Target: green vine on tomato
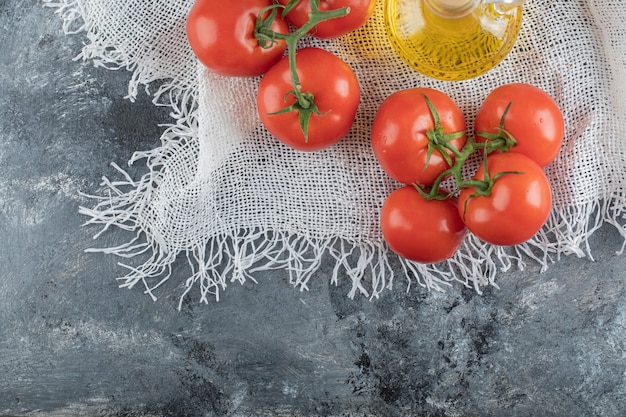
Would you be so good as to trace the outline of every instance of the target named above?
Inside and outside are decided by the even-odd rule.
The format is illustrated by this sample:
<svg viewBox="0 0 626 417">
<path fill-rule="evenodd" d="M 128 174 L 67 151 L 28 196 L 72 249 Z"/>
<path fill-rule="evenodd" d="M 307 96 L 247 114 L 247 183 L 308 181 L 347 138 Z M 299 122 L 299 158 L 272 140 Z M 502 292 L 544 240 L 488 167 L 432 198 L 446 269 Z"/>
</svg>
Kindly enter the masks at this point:
<svg viewBox="0 0 626 417">
<path fill-rule="evenodd" d="M 454 179 L 457 189 L 460 190 L 472 186 L 476 191 L 473 196 L 489 196 L 496 180 L 503 175 L 516 173 L 520 172 L 502 172 L 490 177 L 488 172 L 487 161 L 487 155 L 494 151 L 508 152 L 511 147 L 516 145 L 516 140 L 503 128 L 504 120 L 512 101 L 507 107 L 501 119 L 498 134 L 484 134 L 488 141 L 480 143 L 475 142 L 472 138 L 468 139 L 461 151 L 450 144 L 450 140 L 461 137 L 465 132 L 456 132 L 444 134 L 439 115 L 431 100 L 424 94 L 424 98 L 434 121 L 435 127 L 427 130 L 428 144 L 428 162 L 435 148 L 440 152 L 450 167 L 441 173 L 435 180 L 432 185 L 413 183 L 414 188 L 427 200 L 443 200 L 453 197 L 456 192 L 442 192 L 440 186 L 443 181 L 450 177 Z M 484 154 L 483 162 L 485 176 L 481 179 L 462 179 L 462 168 L 470 156 L 478 149 L 482 149 Z M 454 160 L 450 157 L 450 153 L 454 156 Z"/>
<path fill-rule="evenodd" d="M 270 113 L 275 115 L 290 112 L 296 110 L 299 115 L 300 126 L 306 142 L 308 142 L 309 122 L 313 114 L 322 115 L 315 101 L 315 97 L 311 92 L 303 91 L 297 70 L 296 59 L 297 43 L 321 22 L 346 16 L 350 11 L 350 7 L 345 7 L 321 12 L 319 5 L 319 0 L 310 0 L 311 11 L 307 22 L 293 32 L 286 34 L 273 31 L 270 27 L 277 16 L 277 10 L 282 9 L 281 17 L 285 17 L 297 4 L 301 0 L 291 0 L 287 5 L 275 4 L 265 7 L 258 16 L 254 32 L 258 42 L 263 47 L 271 47 L 276 41 L 281 40 L 286 43 L 289 62 L 290 77 L 293 89 L 284 96 L 285 102 L 289 96 L 295 97 L 295 102 L 288 106 L 278 111 Z M 261 17 L 268 11 L 272 12 L 265 18 Z"/>
<path fill-rule="evenodd" d="M 505 123 L 505 119 L 514 101 L 509 101 L 505 108 L 497 128 L 497 133 L 479 132 L 478 135 L 485 139 L 487 145 L 484 146 L 485 152 L 488 153 L 498 150 L 503 152 L 507 152 L 515 146 L 517 145 L 517 141 L 511 133 L 505 129 L 504 125 Z"/>
<path fill-rule="evenodd" d="M 450 141 L 461 138 L 465 133 L 465 131 L 461 131 L 450 133 L 444 133 L 444 129 L 441 123 L 440 117 L 436 109 L 431 101 L 426 94 L 422 94 L 429 109 L 434 122 L 434 127 L 426 130 L 426 135 L 428 139 L 426 166 L 429 163 L 432 156 L 433 150 L 437 149 L 445 160 L 447 164 L 452 166 L 454 163 L 447 151 L 457 154 L 458 152 L 455 147 L 450 145 Z"/>
</svg>

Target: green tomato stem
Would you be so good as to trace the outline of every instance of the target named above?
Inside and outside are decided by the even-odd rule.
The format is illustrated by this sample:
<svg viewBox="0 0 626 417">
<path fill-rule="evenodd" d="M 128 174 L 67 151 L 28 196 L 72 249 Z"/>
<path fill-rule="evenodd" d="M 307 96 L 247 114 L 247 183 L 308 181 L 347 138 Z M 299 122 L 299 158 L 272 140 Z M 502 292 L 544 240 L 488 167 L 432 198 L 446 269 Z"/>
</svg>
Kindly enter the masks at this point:
<svg viewBox="0 0 626 417">
<path fill-rule="evenodd" d="M 286 34 L 275 32 L 270 27 L 272 22 L 276 17 L 277 8 L 283 8 L 283 17 L 301 0 L 292 0 L 285 6 L 274 4 L 262 9 L 257 18 L 257 23 L 255 27 L 255 35 L 260 46 L 269 47 L 278 40 L 282 40 L 286 42 L 289 64 L 290 78 L 293 89 L 285 96 L 294 95 L 297 104 L 289 106 L 283 110 L 290 111 L 295 110 L 300 113 L 300 126 L 306 141 L 308 141 L 308 126 L 310 118 L 313 113 L 320 114 L 314 101 L 313 93 L 303 92 L 296 65 L 297 43 L 320 23 L 324 21 L 346 16 L 351 10 L 347 7 L 325 11 L 319 10 L 319 0 L 310 0 L 311 11 L 305 24 L 293 32 Z M 261 16 L 269 10 L 273 11 L 264 21 Z"/>
<path fill-rule="evenodd" d="M 520 174 L 520 172 L 504 172 L 491 176 L 488 171 L 487 156 L 491 153 L 497 151 L 508 152 L 512 147 L 516 146 L 517 142 L 511 133 L 504 128 L 504 121 L 512 103 L 508 104 L 500 120 L 497 133 L 479 133 L 478 135 L 488 140 L 484 142 L 477 142 L 470 136 L 461 150 L 457 149 L 449 142 L 465 133 L 464 131 L 447 134 L 443 133 L 439 114 L 430 100 L 424 95 L 426 101 L 434 121 L 434 127 L 426 132 L 429 140 L 427 159 L 427 164 L 434 150 L 439 151 L 449 165 L 448 169 L 444 171 L 438 176 L 430 187 L 419 184 L 412 184 L 420 192 L 425 199 L 435 199 L 439 200 L 453 197 L 455 193 L 444 193 L 439 189 L 443 181 L 451 176 L 454 180 L 457 190 L 471 187 L 476 190 L 472 197 L 489 195 L 496 180 L 503 175 L 514 174 Z M 463 179 L 461 169 L 469 157 L 477 150 L 483 150 L 484 179 Z M 454 156 L 454 160 L 450 157 L 450 153 Z"/>
<path fill-rule="evenodd" d="M 294 93 L 300 106 L 304 109 L 308 109 L 311 105 L 311 103 L 302 91 L 296 65 L 297 43 L 312 30 L 315 26 L 323 21 L 344 16 L 348 14 L 350 10 L 348 7 L 326 11 L 319 11 L 319 0 L 310 0 L 311 6 L 311 10 L 308 21 L 295 31 L 289 34 L 276 34 L 276 39 L 284 39 L 287 45 L 287 51 L 288 55 L 291 81 L 294 88 Z M 295 4 L 298 0 L 289 3 L 287 7 L 293 3 Z"/>
</svg>

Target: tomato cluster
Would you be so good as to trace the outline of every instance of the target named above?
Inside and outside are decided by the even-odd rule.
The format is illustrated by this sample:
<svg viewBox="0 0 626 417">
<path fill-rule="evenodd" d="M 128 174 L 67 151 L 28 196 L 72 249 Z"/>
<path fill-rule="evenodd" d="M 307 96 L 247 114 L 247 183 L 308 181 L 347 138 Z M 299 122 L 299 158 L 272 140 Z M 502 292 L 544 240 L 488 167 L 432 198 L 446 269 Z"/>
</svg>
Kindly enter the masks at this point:
<svg viewBox="0 0 626 417">
<path fill-rule="evenodd" d="M 390 248 L 401 256 L 420 263 L 436 263 L 451 257 L 463 242 L 468 230 L 487 243 L 503 246 L 517 245 L 531 239 L 547 221 L 552 207 L 551 186 L 542 168 L 555 159 L 562 144 L 564 133 L 564 120 L 557 104 L 546 92 L 530 84 L 514 83 L 498 87 L 488 95 L 476 115 L 473 136 L 466 135 L 464 115 L 452 98 L 437 90 L 416 88 L 395 92 L 384 101 L 376 114 L 372 128 L 372 144 L 374 152 L 383 169 L 393 178 L 405 185 L 391 193 L 383 204 L 380 218 L 383 235 Z M 480 153 L 482 161 L 471 178 L 462 177 L 462 168 L 474 153 Z M 444 190 L 441 184 L 451 178 L 456 190 Z"/>
<path fill-rule="evenodd" d="M 196 0 L 188 15 L 186 27 L 189 44 L 201 63 L 213 72 L 226 76 L 262 76 L 257 93 L 257 109 L 262 123 L 276 138 L 292 148 L 304 151 L 314 151 L 331 146 L 346 136 L 352 126 L 360 99 L 360 87 L 354 71 L 342 60 L 332 53 L 320 48 L 297 48 L 298 41 L 305 36 L 315 36 L 323 38 L 334 38 L 355 30 L 364 24 L 373 13 L 377 0 L 238 0 L 230 2 L 222 0 Z"/>
</svg>

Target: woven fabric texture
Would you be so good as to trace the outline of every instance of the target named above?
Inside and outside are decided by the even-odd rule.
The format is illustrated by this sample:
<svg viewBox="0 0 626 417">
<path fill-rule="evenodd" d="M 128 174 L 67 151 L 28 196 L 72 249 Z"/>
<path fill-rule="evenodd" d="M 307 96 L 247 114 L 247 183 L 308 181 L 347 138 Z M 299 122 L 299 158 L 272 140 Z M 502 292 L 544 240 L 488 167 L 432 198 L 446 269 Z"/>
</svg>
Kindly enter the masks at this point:
<svg viewBox="0 0 626 417">
<path fill-rule="evenodd" d="M 324 262 L 333 264 L 331 281 L 350 279 L 353 289 L 346 295 L 376 297 L 399 280 L 441 290 L 455 282 L 480 290 L 485 285 L 496 285 L 497 275 L 511 268 L 522 268 L 530 261 L 547 268 L 563 255 L 593 256 L 588 237 L 604 223 L 613 224 L 625 238 L 626 140 L 626 10 L 619 0 L 529 0 L 524 7 L 522 28 L 513 50 L 494 70 L 474 79 L 456 82 L 438 81 L 416 73 L 397 56 L 389 44 L 383 24 L 383 0 L 379 0 L 374 16 L 358 31 L 333 40 L 303 39 L 300 46 L 317 46 L 337 54 L 355 70 L 363 92 L 356 120 L 348 137 L 329 149 L 313 153 L 296 152 L 282 145 L 264 129 L 254 108 L 258 78 L 228 78 L 212 74 L 198 63 L 185 40 L 185 19 L 193 0 L 43 0 L 63 17 L 65 31 L 87 37 L 81 57 L 108 68 L 130 70 L 133 76 L 128 90 L 131 101 L 143 86 L 159 85 L 154 95 L 155 104 L 171 105 L 173 120 L 154 149 L 133 154 L 129 163 L 145 163 L 149 172 L 139 179 L 131 178 L 119 167 L 108 175 L 92 206 L 80 208 L 90 224 L 100 225 L 103 232 L 113 225 L 133 232 L 133 239 L 115 248 L 92 249 L 122 257 L 130 272 L 120 279 L 123 287 L 142 286 L 155 299 L 158 287 L 169 278 L 170 265 L 180 256 L 186 256 L 194 271 L 184 284 L 185 294 L 197 287 L 202 302 L 219 296 L 229 283 L 253 280 L 255 271 L 276 268 L 288 269 L 292 284 L 304 289 Z M 375 111 L 385 98 L 397 90 L 420 86 L 438 89 L 450 95 L 464 111 L 470 132 L 473 118 L 487 94 L 501 84 L 522 81 L 542 88 L 556 100 L 565 115 L 566 135 L 561 154 L 546 170 L 554 190 L 554 208 L 545 227 L 529 243 L 509 248 L 490 246 L 469 235 L 456 257 L 437 265 L 419 265 L 396 257 L 384 244 L 377 217 L 384 198 L 399 185 L 383 173 L 372 152 L 369 135 Z"/>
</svg>

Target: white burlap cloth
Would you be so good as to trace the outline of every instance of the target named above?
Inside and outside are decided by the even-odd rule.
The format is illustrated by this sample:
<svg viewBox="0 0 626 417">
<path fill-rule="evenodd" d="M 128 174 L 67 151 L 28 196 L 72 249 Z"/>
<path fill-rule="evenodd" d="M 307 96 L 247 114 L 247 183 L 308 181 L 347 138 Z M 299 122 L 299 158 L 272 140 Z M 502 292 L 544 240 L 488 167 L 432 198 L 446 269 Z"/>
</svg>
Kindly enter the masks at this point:
<svg viewBox="0 0 626 417">
<path fill-rule="evenodd" d="M 105 67 L 132 71 L 129 98 L 138 94 L 138 87 L 159 81 L 154 103 L 170 105 L 174 119 L 154 149 L 135 153 L 129 163 L 145 162 L 149 170 L 142 178 L 132 179 L 120 168 L 109 174 L 92 207 L 80 208 L 90 224 L 100 225 L 103 232 L 113 225 L 134 232 L 134 239 L 117 247 L 93 250 L 122 256 L 129 273 L 120 279 L 123 287 L 141 284 L 153 298 L 157 287 L 170 277 L 170 267 L 177 257 L 186 256 L 194 271 L 184 284 L 186 292 L 197 287 L 202 301 L 218 296 L 228 283 L 251 281 L 256 270 L 285 267 L 289 272 L 292 284 L 304 289 L 325 261 L 333 263 L 331 280 L 348 279 L 353 283 L 348 296 L 359 294 L 374 298 L 394 283 L 393 271 L 407 281 L 438 290 L 455 281 L 477 289 L 494 283 L 497 274 L 512 267 L 521 269 L 530 260 L 546 267 L 565 254 L 592 256 L 588 237 L 604 223 L 612 223 L 625 238 L 626 176 L 626 8 L 621 0 L 531 0 L 525 5 L 522 29 L 514 49 L 502 63 L 484 76 L 463 82 L 436 81 L 416 73 L 396 56 L 386 37 L 382 21 L 382 0 L 366 27 L 337 40 L 305 40 L 302 45 L 316 45 L 336 53 L 354 68 L 362 87 L 362 101 L 350 135 L 333 148 L 316 153 L 300 153 L 284 147 L 264 130 L 255 111 L 255 93 L 259 79 L 232 79 L 209 74 L 197 63 L 185 39 L 185 18 L 193 0 L 43 0 L 63 17 L 65 31 L 87 37 L 81 57 Z M 368 142 L 371 122 L 379 104 L 394 91 L 420 85 L 442 90 L 455 99 L 467 116 L 469 126 L 481 102 L 492 89 L 507 82 L 527 82 L 542 88 L 554 97 L 565 115 L 566 137 L 560 156 L 546 170 L 554 190 L 554 208 L 546 227 L 527 244 L 512 248 L 492 247 L 470 237 L 453 260 L 436 265 L 420 265 L 396 259 L 383 242 L 377 217 L 383 200 L 397 185 L 380 170 Z"/>
</svg>

